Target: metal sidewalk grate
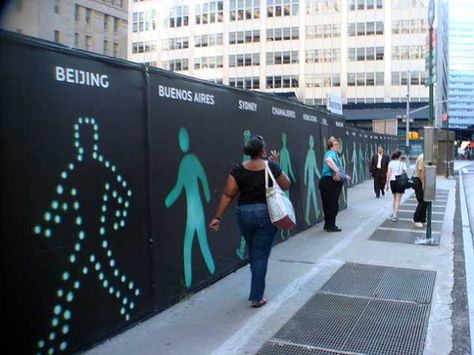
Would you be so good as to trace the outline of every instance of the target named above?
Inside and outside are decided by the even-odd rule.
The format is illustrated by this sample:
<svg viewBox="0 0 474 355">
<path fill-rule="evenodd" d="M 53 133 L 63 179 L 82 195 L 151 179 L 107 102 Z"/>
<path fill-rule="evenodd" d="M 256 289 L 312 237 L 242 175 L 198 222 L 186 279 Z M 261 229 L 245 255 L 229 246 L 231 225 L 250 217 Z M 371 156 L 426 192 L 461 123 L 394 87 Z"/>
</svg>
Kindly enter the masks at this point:
<svg viewBox="0 0 474 355">
<path fill-rule="evenodd" d="M 436 271 L 429 271 L 371 265 L 352 263 L 345 263 L 326 283 L 318 292 L 343 295 L 365 297 L 390 300 L 423 303 L 429 303 L 431 299 L 436 275 Z"/>
<path fill-rule="evenodd" d="M 258 355 L 301 355 L 358 354 L 416 355 L 422 354 L 426 335 L 431 301 L 436 275 L 436 271 L 429 271 L 388 267 L 353 263 L 345 263 L 326 283 L 260 350 Z"/>
<path fill-rule="evenodd" d="M 415 232 L 425 231 L 426 227 L 422 228 L 416 228 L 413 221 L 411 220 L 407 221 L 403 220 L 398 220 L 397 222 L 393 222 L 389 219 L 388 219 L 384 221 L 384 223 L 379 227 L 386 228 L 392 228 L 409 229 L 414 231 Z M 438 231 L 438 232 L 442 230 L 442 224 L 440 223 L 432 223 L 432 231 Z"/>
<path fill-rule="evenodd" d="M 360 320 L 344 345 L 343 350 L 364 354 L 405 355 L 415 355 L 422 354 L 425 339 L 429 313 L 429 305 L 423 305 L 381 300 L 372 300 L 363 314 Z"/>
<path fill-rule="evenodd" d="M 320 292 L 338 294 L 371 297 L 385 273 L 386 268 L 377 266 L 352 263 L 345 263 L 326 283 L 320 290 Z"/>
<path fill-rule="evenodd" d="M 387 268 L 385 276 L 375 291 L 374 297 L 382 299 L 408 301 L 419 303 L 430 303 L 431 301 L 435 281 L 436 273 L 435 271 L 427 271 L 407 269 L 391 268 Z"/>
<path fill-rule="evenodd" d="M 356 298 L 327 294 L 317 293 L 298 311 L 294 317 L 289 320 L 275 336 L 274 341 L 284 341 L 297 344 L 302 344 L 327 349 L 341 350 L 347 336 L 351 332 L 360 316 L 369 303 L 369 299 Z"/>
<path fill-rule="evenodd" d="M 342 355 L 342 353 L 323 350 L 317 349 L 303 345 L 299 344 L 292 344 L 280 343 L 273 341 L 268 341 L 264 345 L 256 355 Z"/>
<path fill-rule="evenodd" d="M 377 241 L 395 243 L 409 244 L 414 245 L 417 237 L 423 236 L 419 233 L 415 233 L 395 231 L 376 230 L 369 239 L 369 240 L 373 241 Z"/>
</svg>

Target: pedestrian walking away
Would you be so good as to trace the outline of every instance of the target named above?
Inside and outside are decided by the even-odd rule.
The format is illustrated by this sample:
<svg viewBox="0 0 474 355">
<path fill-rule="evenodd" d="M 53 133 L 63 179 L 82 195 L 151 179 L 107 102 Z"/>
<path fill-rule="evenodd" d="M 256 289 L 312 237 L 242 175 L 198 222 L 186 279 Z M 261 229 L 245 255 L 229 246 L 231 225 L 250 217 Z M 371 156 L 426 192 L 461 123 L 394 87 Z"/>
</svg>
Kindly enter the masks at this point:
<svg viewBox="0 0 474 355">
<path fill-rule="evenodd" d="M 387 178 L 386 189 L 387 192 L 389 188 L 389 185 L 393 195 L 393 212 L 391 218 L 394 223 L 398 220 L 398 213 L 399 213 L 401 197 L 405 190 L 405 188 L 398 186 L 396 177 L 401 175 L 406 172 L 407 168 L 405 162 L 401 161 L 401 151 L 397 151 L 393 153 L 392 158 L 388 166 Z"/>
<path fill-rule="evenodd" d="M 413 186 L 418 204 L 417 205 L 413 218 L 414 223 L 417 228 L 422 228 L 426 222 L 427 203 L 424 199 L 424 158 L 423 154 L 420 154 L 417 159 L 415 165 L 413 177 Z"/>
<path fill-rule="evenodd" d="M 323 159 L 323 164 L 322 177 L 319 183 L 319 188 L 321 193 L 325 223 L 323 229 L 329 232 L 340 232 L 341 230 L 336 224 L 336 218 L 339 207 L 338 201 L 344 182 L 350 180 L 350 176 L 346 175 L 344 168 L 338 155 L 340 146 L 338 140 L 333 137 L 328 138 L 327 146 L 328 150 L 326 152 Z"/>
<path fill-rule="evenodd" d="M 239 194 L 236 212 L 238 225 L 248 247 L 251 273 L 251 286 L 249 299 L 252 307 L 260 307 L 267 303 L 267 299 L 263 298 L 265 287 L 265 279 L 267 270 L 268 260 L 277 229 L 271 222 L 267 207 L 265 190 L 266 152 L 265 143 L 262 136 L 252 136 L 245 145 L 244 154 L 250 156 L 250 160 L 237 165 L 230 172 L 214 216 L 209 225 L 211 231 L 217 232 L 225 212 L 235 197 Z M 279 154 L 275 151 L 271 151 L 268 165 L 276 181 L 282 190 L 288 190 L 290 186 L 290 180 L 279 166 Z"/>
<path fill-rule="evenodd" d="M 377 199 L 380 197 L 380 194 L 384 195 L 384 191 L 385 189 L 387 172 L 390 159 L 388 155 L 384 153 L 384 149 L 380 144 L 377 149 L 377 154 L 372 157 L 370 167 L 370 174 L 374 180 L 374 191 Z"/>
</svg>

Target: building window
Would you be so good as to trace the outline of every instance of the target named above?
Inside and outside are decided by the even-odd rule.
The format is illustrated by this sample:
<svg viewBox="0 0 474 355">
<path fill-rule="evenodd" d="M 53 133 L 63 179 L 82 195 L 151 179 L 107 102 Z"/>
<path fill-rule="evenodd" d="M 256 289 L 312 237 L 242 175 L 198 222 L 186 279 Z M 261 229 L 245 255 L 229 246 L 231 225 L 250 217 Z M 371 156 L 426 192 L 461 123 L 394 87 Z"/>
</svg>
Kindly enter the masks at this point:
<svg viewBox="0 0 474 355">
<path fill-rule="evenodd" d="M 319 74 L 317 75 L 306 75 L 306 87 L 310 88 L 325 87 L 339 87 L 340 85 L 340 75 L 338 74 Z"/>
<path fill-rule="evenodd" d="M 194 38 L 194 46 L 197 47 L 203 47 L 218 46 L 223 45 L 223 35 L 222 33 L 218 33 L 216 34 L 212 34 L 196 36 Z"/>
<path fill-rule="evenodd" d="M 118 43 L 114 43 L 114 57 L 120 57 L 119 46 L 119 44 Z"/>
<path fill-rule="evenodd" d="M 114 33 L 118 33 L 120 24 L 120 19 L 116 18 L 114 18 Z"/>
<path fill-rule="evenodd" d="M 132 53 L 136 54 L 137 53 L 144 53 L 155 52 L 156 50 L 156 41 L 143 41 L 139 42 L 133 42 L 132 45 Z"/>
<path fill-rule="evenodd" d="M 260 19 L 260 0 L 230 0 L 229 13 L 230 21 L 236 21 L 256 19 Z"/>
<path fill-rule="evenodd" d="M 424 7 L 426 6 L 426 2 L 423 0 L 392 0 L 392 7 L 395 8 L 409 8 Z"/>
<path fill-rule="evenodd" d="M 78 22 L 80 18 L 80 6 L 76 5 L 75 4 L 74 13 L 75 21 Z"/>
<path fill-rule="evenodd" d="M 395 60 L 412 60 L 423 59 L 424 57 L 423 47 L 420 45 L 417 45 L 413 46 L 396 46 L 392 47 L 392 59 Z"/>
<path fill-rule="evenodd" d="M 209 57 L 202 57 L 194 58 L 194 69 L 210 69 L 223 68 L 223 56 L 211 56 Z"/>
<path fill-rule="evenodd" d="M 213 1 L 211 2 L 207 2 L 196 5 L 195 10 L 195 18 L 196 24 L 220 23 L 223 22 L 223 1 Z"/>
<path fill-rule="evenodd" d="M 376 60 L 384 60 L 384 47 L 376 47 Z"/>
<path fill-rule="evenodd" d="M 361 61 L 384 60 L 384 47 L 370 47 L 364 48 L 363 46 L 359 48 L 349 48 L 348 53 L 348 57 L 349 61 Z"/>
<path fill-rule="evenodd" d="M 156 11 L 151 9 L 150 11 L 140 12 L 134 12 L 132 15 L 132 32 L 144 32 L 149 31 L 156 30 Z"/>
<path fill-rule="evenodd" d="M 349 0 L 349 7 L 350 11 L 361 10 L 370 10 L 375 8 L 380 9 L 384 8 L 383 7 L 383 0 Z"/>
<path fill-rule="evenodd" d="M 59 14 L 60 14 L 60 0 L 54 0 L 54 13 Z"/>
<path fill-rule="evenodd" d="M 235 67 L 252 66 L 256 66 L 260 65 L 260 54 L 258 53 L 246 53 L 248 54 L 229 55 L 229 67 Z"/>
<path fill-rule="evenodd" d="M 307 50 L 306 53 L 306 63 L 324 63 L 339 62 L 340 60 L 340 49 L 338 48 L 328 48 L 330 49 L 325 49 Z"/>
<path fill-rule="evenodd" d="M 426 23 L 424 19 L 413 19 L 411 20 L 397 20 L 393 21 L 392 28 L 392 34 L 415 34 L 428 32 L 425 23 Z"/>
<path fill-rule="evenodd" d="M 341 33 L 340 25 L 338 24 L 329 24 L 325 25 L 307 26 L 306 27 L 306 37 L 307 39 L 318 38 L 335 38 L 340 37 Z"/>
<path fill-rule="evenodd" d="M 91 24 L 92 10 L 87 8 L 86 9 L 86 14 L 85 21 L 86 19 L 86 24 Z"/>
<path fill-rule="evenodd" d="M 317 14 L 328 13 L 332 13 L 336 12 L 339 13 L 341 8 L 341 0 L 314 0 L 307 3 L 307 14 L 309 15 L 313 13 L 319 13 Z"/>
<path fill-rule="evenodd" d="M 170 70 L 173 71 L 184 71 L 189 69 L 188 65 L 188 61 L 187 57 L 182 59 L 177 59 L 165 61 L 163 61 L 162 65 L 164 69 Z"/>
<path fill-rule="evenodd" d="M 229 44 L 253 43 L 257 43 L 260 42 L 260 32 L 259 30 L 256 30 L 252 31 L 248 31 L 230 32 L 229 35 Z"/>
<path fill-rule="evenodd" d="M 366 22 L 358 23 L 349 23 L 348 26 L 348 35 L 351 36 L 355 36 L 378 35 L 383 35 L 384 31 L 384 23 L 380 21 L 376 21 L 378 22 L 370 22 L 364 23 Z"/>
<path fill-rule="evenodd" d="M 61 36 L 60 31 L 55 30 L 54 33 L 54 42 L 59 43 L 61 42 Z"/>
<path fill-rule="evenodd" d="M 90 36 L 86 36 L 86 50 L 91 51 L 92 51 L 93 46 L 92 37 Z"/>
<path fill-rule="evenodd" d="M 270 17 L 295 16 L 298 15 L 299 0 L 267 0 L 267 16 Z"/>
<path fill-rule="evenodd" d="M 347 78 L 348 82 L 348 86 L 384 86 L 384 72 L 368 72 L 366 73 L 348 73 Z"/>
<path fill-rule="evenodd" d="M 103 46 L 104 54 L 108 55 L 109 53 L 109 42 L 106 40 L 104 40 Z"/>
<path fill-rule="evenodd" d="M 267 41 L 293 40 L 299 39 L 299 28 L 297 27 L 287 27 L 285 28 L 284 28 L 267 29 L 266 35 L 267 37 Z"/>
<path fill-rule="evenodd" d="M 272 76 L 266 76 L 266 87 L 267 89 L 276 88 L 297 88 L 299 85 L 298 79 L 298 75 L 296 74 L 292 74 L 294 75 Z"/>
<path fill-rule="evenodd" d="M 76 32 L 75 34 L 74 41 L 74 46 L 75 48 L 79 48 L 79 42 L 80 40 L 79 33 Z"/>
<path fill-rule="evenodd" d="M 109 17 L 108 15 L 104 15 L 104 31 L 107 31 L 108 30 L 109 22 Z"/>
<path fill-rule="evenodd" d="M 189 24 L 189 7 L 187 6 L 178 6 L 174 7 L 169 10 L 169 14 L 165 21 L 165 27 L 168 27 L 172 28 L 188 26 Z"/>
<path fill-rule="evenodd" d="M 180 38 L 175 38 L 165 39 L 163 42 L 163 50 L 169 50 L 184 49 L 189 48 L 189 38 L 187 37 L 178 37 Z"/>
<path fill-rule="evenodd" d="M 266 55 L 266 64 L 268 65 L 291 64 L 295 64 L 299 62 L 299 52 L 297 51 L 286 51 L 282 52 L 267 52 Z"/>
</svg>

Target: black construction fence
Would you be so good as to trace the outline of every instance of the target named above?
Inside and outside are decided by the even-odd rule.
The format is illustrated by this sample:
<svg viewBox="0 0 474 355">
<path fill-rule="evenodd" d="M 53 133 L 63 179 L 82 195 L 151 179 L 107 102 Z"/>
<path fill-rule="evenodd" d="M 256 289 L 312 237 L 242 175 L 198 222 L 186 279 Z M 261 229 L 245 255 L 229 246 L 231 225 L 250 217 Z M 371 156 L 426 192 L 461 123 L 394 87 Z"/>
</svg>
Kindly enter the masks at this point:
<svg viewBox="0 0 474 355">
<path fill-rule="evenodd" d="M 238 230 L 233 211 L 229 210 L 218 233 L 210 233 L 206 225 L 213 215 L 227 176 L 233 165 L 246 160 L 242 147 L 251 134 L 263 134 L 268 148 L 280 151 L 282 167 L 293 183 L 289 195 L 295 207 L 298 227 L 290 233 L 280 232 L 276 244 L 322 220 L 321 198 L 318 188 L 326 139 L 333 135 L 342 140 L 342 158 L 354 185 L 368 178 L 368 161 L 382 143 L 390 153 L 398 146 L 397 138 L 347 128 L 342 117 L 267 94 L 236 89 L 133 63 L 71 49 L 7 32 L 0 32 L 1 140 L 1 223 L 2 303 L 6 317 L 5 345 L 19 353 L 47 353 L 70 352 L 85 348 L 177 302 L 182 298 L 215 282 L 247 263 L 245 244 Z M 341 209 L 347 205 L 347 186 L 341 197 Z"/>
</svg>

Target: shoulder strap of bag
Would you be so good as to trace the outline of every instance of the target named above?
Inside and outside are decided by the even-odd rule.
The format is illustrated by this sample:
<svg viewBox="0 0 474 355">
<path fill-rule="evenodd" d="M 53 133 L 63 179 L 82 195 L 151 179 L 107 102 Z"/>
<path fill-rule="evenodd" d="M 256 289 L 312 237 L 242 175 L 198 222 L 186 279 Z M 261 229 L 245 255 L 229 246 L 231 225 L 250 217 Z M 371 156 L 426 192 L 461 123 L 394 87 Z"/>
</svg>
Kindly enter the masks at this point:
<svg viewBox="0 0 474 355">
<path fill-rule="evenodd" d="M 269 188 L 268 181 L 268 177 L 269 175 L 272 180 L 273 184 L 274 187 L 276 183 L 276 181 L 273 175 L 269 166 L 269 165 L 268 161 L 265 161 L 265 167 L 266 165 L 265 172 L 265 188 L 267 189 Z"/>
</svg>

